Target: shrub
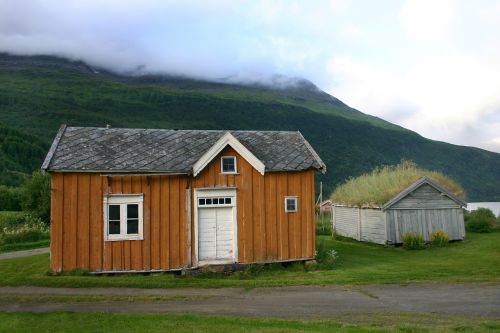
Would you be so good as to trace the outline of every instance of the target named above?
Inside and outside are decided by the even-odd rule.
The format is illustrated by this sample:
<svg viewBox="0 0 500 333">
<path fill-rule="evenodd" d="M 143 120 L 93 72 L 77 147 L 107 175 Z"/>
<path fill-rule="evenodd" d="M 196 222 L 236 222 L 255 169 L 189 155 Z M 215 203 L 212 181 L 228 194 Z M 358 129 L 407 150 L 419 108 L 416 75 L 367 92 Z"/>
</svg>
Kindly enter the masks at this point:
<svg viewBox="0 0 500 333">
<path fill-rule="evenodd" d="M 24 195 L 23 208 L 24 210 L 32 212 L 33 215 L 48 223 L 50 219 L 50 176 L 40 171 L 35 171 L 29 179 L 27 179 L 23 186 Z"/>
<path fill-rule="evenodd" d="M 425 243 L 422 234 L 421 234 L 417 232 L 405 232 L 407 233 L 403 233 L 402 237 L 403 241 L 403 247 L 406 249 L 411 250 L 415 250 L 424 249 L 425 247 Z"/>
<path fill-rule="evenodd" d="M 318 243 L 317 246 L 315 255 L 315 259 L 318 264 L 322 266 L 329 266 L 327 267 L 333 266 L 334 263 L 338 260 L 339 256 L 337 251 L 336 250 L 327 248 L 323 243 Z"/>
<path fill-rule="evenodd" d="M 17 226 L 24 223 L 25 221 L 26 212 L 14 211 L 0 211 L 0 235 L 2 232 L 3 228 L 8 227 Z"/>
<path fill-rule="evenodd" d="M 431 241 L 433 246 L 442 247 L 448 245 L 449 241 L 449 237 L 447 233 L 443 230 L 442 229 L 438 229 L 431 234 Z"/>
<path fill-rule="evenodd" d="M 0 185 L 0 211 L 21 211 L 21 205 L 23 197 L 22 189 L 18 187 L 8 187 L 4 185 Z"/>
<path fill-rule="evenodd" d="M 496 219 L 494 213 L 490 209 L 484 208 L 478 208 L 477 210 L 470 212 L 465 212 L 464 217 L 466 230 L 469 232 L 482 233 L 489 233 L 493 231 L 494 224 Z"/>
<path fill-rule="evenodd" d="M 34 242 L 49 238 L 49 227 L 39 218 L 28 214 L 24 216 L 24 222 L 20 224 L 8 226 L 4 227 L 1 231 L 0 236 L 0 244 L 9 244 L 29 242 Z"/>
</svg>

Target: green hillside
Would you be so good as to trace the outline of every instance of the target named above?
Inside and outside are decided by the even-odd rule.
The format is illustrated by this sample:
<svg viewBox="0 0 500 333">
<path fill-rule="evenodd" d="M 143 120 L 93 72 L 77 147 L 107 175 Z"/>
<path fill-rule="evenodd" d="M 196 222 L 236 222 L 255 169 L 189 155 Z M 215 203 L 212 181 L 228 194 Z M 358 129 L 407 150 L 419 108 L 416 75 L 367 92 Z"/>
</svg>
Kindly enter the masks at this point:
<svg viewBox="0 0 500 333">
<path fill-rule="evenodd" d="M 300 130 L 315 148 L 328 167 L 327 174 L 317 178 L 322 180 L 328 193 L 340 182 L 368 171 L 381 164 L 397 164 L 402 158 L 412 160 L 424 168 L 441 171 L 460 182 L 466 190 L 468 200 L 481 201 L 500 201 L 500 155 L 476 148 L 464 147 L 428 140 L 413 132 L 350 108 L 339 100 L 319 90 L 307 80 L 297 80 L 295 86 L 284 89 L 214 83 L 160 76 L 118 76 L 101 70 L 97 71 L 84 64 L 51 57 L 23 57 L 0 54 L 0 170 L 9 170 L 0 179 L 0 183 L 16 184 L 19 178 L 10 176 L 25 173 L 41 165 L 42 159 L 61 123 L 77 126 L 98 126 L 163 128 L 293 130 Z M 12 152 L 12 139 L 19 148 Z"/>
</svg>

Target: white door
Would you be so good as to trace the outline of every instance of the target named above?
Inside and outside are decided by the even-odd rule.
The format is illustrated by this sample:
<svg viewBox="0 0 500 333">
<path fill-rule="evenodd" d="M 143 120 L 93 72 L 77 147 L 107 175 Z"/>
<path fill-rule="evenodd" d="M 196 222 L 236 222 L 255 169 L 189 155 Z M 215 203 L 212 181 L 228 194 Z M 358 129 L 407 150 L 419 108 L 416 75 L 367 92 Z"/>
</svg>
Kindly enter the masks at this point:
<svg viewBox="0 0 500 333">
<path fill-rule="evenodd" d="M 200 261 L 232 261 L 234 257 L 233 248 L 234 233 L 233 226 L 233 207 L 200 207 L 198 213 L 198 256 Z"/>
</svg>

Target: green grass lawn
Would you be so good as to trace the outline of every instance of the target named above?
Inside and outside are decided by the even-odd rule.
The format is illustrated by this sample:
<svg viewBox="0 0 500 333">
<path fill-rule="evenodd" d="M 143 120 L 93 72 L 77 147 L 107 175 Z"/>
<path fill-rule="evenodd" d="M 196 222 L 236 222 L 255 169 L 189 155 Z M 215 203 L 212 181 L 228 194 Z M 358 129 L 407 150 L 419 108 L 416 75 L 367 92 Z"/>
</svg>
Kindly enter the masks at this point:
<svg viewBox="0 0 500 333">
<path fill-rule="evenodd" d="M 134 274 L 107 276 L 95 276 L 80 274 L 66 274 L 52 276 L 48 274 L 49 258 L 47 254 L 29 257 L 4 260 L 0 261 L 0 285 L 5 286 L 31 285 L 61 287 L 130 287 L 153 288 L 192 287 L 241 287 L 246 288 L 297 285 L 361 284 L 423 282 L 459 282 L 500 281 L 500 232 L 486 234 L 477 234 L 469 233 L 465 241 L 453 243 L 447 247 L 413 251 L 346 240 L 335 240 L 328 236 L 318 236 L 318 244 L 328 249 L 333 249 L 338 252 L 338 259 L 330 266 L 323 264 L 316 267 L 305 267 L 299 264 L 289 266 L 285 268 L 279 265 L 263 266 L 250 266 L 245 270 L 228 276 L 212 273 L 202 274 L 195 276 L 177 276 L 169 273 L 148 275 Z"/>
<path fill-rule="evenodd" d="M 44 314 L 22 313 L 0 313 L 0 332 L 32 332 L 35 326 L 38 333 L 77 332 L 147 332 L 151 333 L 160 332 L 241 332 L 403 332 L 411 333 L 430 332 L 497 332 L 500 328 L 500 321 L 481 318 L 474 318 L 450 316 L 392 314 L 369 315 L 362 318 L 351 317 L 347 318 L 341 318 L 337 321 L 327 320 L 294 320 L 260 319 L 229 317 L 219 317 L 179 314 L 120 314 L 98 313 L 48 313 Z"/>
</svg>

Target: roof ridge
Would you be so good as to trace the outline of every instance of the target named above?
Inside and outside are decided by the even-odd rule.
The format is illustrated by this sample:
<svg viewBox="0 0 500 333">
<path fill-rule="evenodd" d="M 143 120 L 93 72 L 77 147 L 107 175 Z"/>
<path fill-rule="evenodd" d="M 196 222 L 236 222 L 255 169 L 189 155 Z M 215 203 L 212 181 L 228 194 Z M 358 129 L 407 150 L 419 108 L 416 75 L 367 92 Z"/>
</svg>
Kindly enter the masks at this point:
<svg viewBox="0 0 500 333">
<path fill-rule="evenodd" d="M 259 132 L 272 133 L 295 133 L 299 131 L 285 130 L 255 130 L 233 129 L 185 129 L 163 128 L 155 128 L 133 127 L 111 127 L 85 126 L 67 126 L 67 129 L 83 129 L 81 128 L 90 129 L 117 130 L 141 130 L 164 131 L 170 131 L 187 132 L 191 131 L 204 132 L 224 132 L 224 133 L 228 132 L 255 133 Z"/>
</svg>

